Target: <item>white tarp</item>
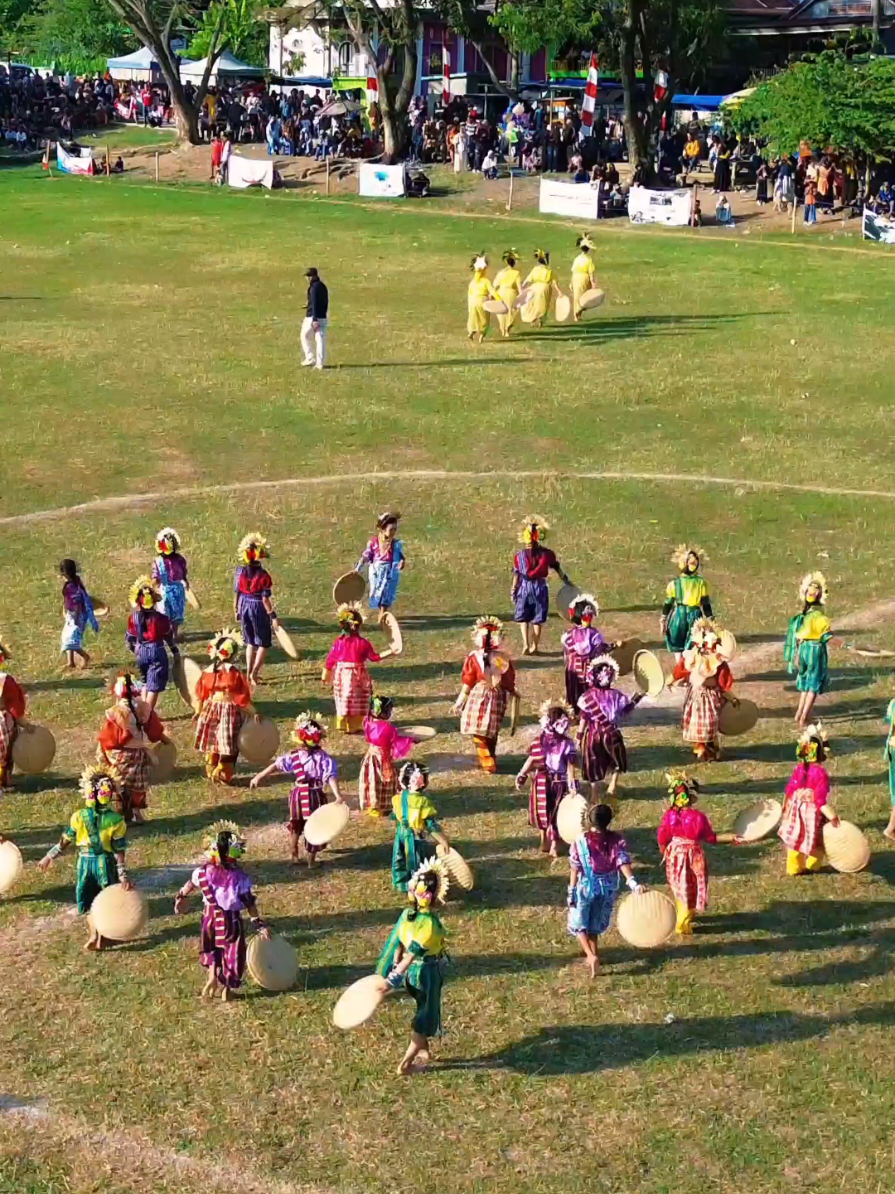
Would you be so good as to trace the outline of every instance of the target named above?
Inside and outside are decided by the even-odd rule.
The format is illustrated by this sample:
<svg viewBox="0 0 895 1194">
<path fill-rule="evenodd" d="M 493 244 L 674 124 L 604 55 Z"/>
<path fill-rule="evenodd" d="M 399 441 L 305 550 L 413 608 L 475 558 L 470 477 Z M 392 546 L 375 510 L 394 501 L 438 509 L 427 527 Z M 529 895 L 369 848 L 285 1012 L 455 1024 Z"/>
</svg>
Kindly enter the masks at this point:
<svg viewBox="0 0 895 1194">
<path fill-rule="evenodd" d="M 359 192 L 360 196 L 383 198 L 402 197 L 405 193 L 403 165 L 382 165 L 371 163 L 360 163 L 359 168 Z"/>
<path fill-rule="evenodd" d="M 274 178 L 274 165 L 271 159 L 251 159 L 232 154 L 230 158 L 227 170 L 227 181 L 230 186 L 239 189 L 244 189 L 255 185 L 259 185 L 267 189 L 272 189 Z"/>
<path fill-rule="evenodd" d="M 209 79 L 210 85 L 215 85 L 219 76 L 238 76 L 250 78 L 261 78 L 265 71 L 261 68 L 252 66 L 239 60 L 226 49 L 218 58 L 213 67 Z M 207 57 L 196 61 L 182 61 L 180 69 L 180 77 L 183 82 L 189 81 L 199 84 L 203 77 L 207 62 Z"/>
<path fill-rule="evenodd" d="M 895 223 L 891 218 L 875 214 L 866 207 L 863 212 L 862 230 L 863 238 L 872 240 L 885 244 L 895 244 Z"/>
<path fill-rule="evenodd" d="M 92 175 L 94 171 L 92 152 L 90 149 L 82 149 L 80 155 L 71 154 L 65 151 L 63 146 L 56 144 L 57 166 L 59 170 L 73 174 L 86 175 Z"/>
<path fill-rule="evenodd" d="M 687 226 L 690 220 L 692 195 L 689 189 L 666 191 L 651 190 L 644 187 L 632 187 L 629 192 L 628 209 L 630 221 L 638 224 L 655 223 L 670 226 Z"/>
<path fill-rule="evenodd" d="M 543 213 L 549 213 L 589 220 L 597 220 L 599 203 L 598 190 L 586 183 L 574 184 L 564 183 L 542 178 L 540 182 L 539 211 Z"/>
</svg>

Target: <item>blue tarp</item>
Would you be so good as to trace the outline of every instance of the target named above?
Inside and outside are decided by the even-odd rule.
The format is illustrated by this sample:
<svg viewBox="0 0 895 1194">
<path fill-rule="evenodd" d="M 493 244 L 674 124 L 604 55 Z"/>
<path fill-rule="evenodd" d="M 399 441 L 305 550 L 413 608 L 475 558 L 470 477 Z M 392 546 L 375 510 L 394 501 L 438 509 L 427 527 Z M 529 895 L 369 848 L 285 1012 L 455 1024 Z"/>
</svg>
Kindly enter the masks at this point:
<svg viewBox="0 0 895 1194">
<path fill-rule="evenodd" d="M 674 94 L 672 102 L 672 106 L 689 108 L 697 110 L 704 110 L 717 111 L 725 97 L 724 95 L 702 95 Z"/>
<path fill-rule="evenodd" d="M 332 79 L 328 78 L 312 76 L 302 76 L 298 77 L 286 76 L 277 79 L 277 85 L 280 85 L 298 89 L 310 87 L 331 89 L 332 85 Z"/>
</svg>

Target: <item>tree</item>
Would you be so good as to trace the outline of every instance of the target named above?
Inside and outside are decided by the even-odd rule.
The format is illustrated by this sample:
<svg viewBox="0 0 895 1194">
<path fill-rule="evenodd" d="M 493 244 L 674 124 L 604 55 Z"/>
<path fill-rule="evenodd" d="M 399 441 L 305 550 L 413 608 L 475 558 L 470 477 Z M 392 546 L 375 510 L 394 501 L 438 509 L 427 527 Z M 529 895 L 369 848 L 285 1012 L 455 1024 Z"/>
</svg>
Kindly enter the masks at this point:
<svg viewBox="0 0 895 1194">
<path fill-rule="evenodd" d="M 24 48 L 28 55 L 45 63 L 52 63 L 63 70 L 78 74 L 105 69 L 107 58 L 127 53 L 139 48 L 131 30 L 111 12 L 105 0 L 47 0 L 40 8 L 23 22 Z"/>
<path fill-rule="evenodd" d="M 190 42 L 187 52 L 190 57 L 196 59 L 205 58 L 210 52 L 220 10 L 224 13 L 223 42 L 235 56 L 255 66 L 266 67 L 268 57 L 269 29 L 256 0 L 219 0 L 218 4 L 207 9 L 203 15 L 202 22 Z"/>
</svg>

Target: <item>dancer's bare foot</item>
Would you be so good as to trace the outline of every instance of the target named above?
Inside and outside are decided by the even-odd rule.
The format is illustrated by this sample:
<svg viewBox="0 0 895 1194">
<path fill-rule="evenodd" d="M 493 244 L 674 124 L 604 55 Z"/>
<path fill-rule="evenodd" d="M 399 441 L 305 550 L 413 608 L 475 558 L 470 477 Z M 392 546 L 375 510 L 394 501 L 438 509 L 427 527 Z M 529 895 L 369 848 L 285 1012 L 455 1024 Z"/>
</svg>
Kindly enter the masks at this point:
<svg viewBox="0 0 895 1194">
<path fill-rule="evenodd" d="M 884 836 L 890 840 L 895 841 L 895 830 L 891 827 L 887 827 L 884 831 Z"/>
<path fill-rule="evenodd" d="M 222 1002 L 226 1003 L 231 1001 L 232 997 L 232 993 L 229 987 L 223 986 L 221 994 L 221 998 Z"/>
<path fill-rule="evenodd" d="M 599 970 L 600 964 L 599 958 L 595 955 L 587 958 L 587 963 L 589 970 L 591 979 L 596 977 Z"/>
</svg>

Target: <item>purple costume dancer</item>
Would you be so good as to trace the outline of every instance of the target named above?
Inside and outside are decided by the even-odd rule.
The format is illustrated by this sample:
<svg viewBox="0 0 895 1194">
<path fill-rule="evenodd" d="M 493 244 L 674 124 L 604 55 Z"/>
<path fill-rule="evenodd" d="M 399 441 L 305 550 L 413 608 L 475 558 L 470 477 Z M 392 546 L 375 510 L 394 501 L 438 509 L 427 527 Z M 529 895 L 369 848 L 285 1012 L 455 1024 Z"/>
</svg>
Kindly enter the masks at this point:
<svg viewBox="0 0 895 1194">
<path fill-rule="evenodd" d="M 566 699 L 573 709 L 577 709 L 579 700 L 588 687 L 586 677 L 588 667 L 591 661 L 606 652 L 610 646 L 592 623 L 600 611 L 597 601 L 591 594 L 581 593 L 571 603 L 568 614 L 573 626 L 563 634 L 561 642 L 563 646 L 565 669 Z"/>
<path fill-rule="evenodd" d="M 578 701 L 578 708 L 581 714 L 579 741 L 582 757 L 582 774 L 584 779 L 591 783 L 599 782 L 609 775 L 607 789 L 610 796 L 614 794 L 619 774 L 627 771 L 627 756 L 624 742 L 617 723 L 623 717 L 628 715 L 644 696 L 641 692 L 629 697 L 611 685 L 619 672 L 618 664 L 612 656 L 602 655 L 592 661 L 587 670 L 587 681 L 591 686 Z"/>
</svg>

